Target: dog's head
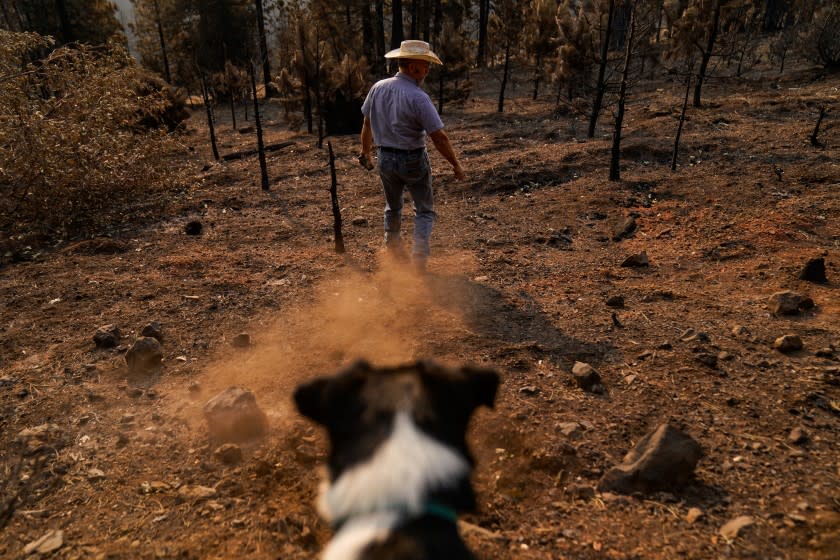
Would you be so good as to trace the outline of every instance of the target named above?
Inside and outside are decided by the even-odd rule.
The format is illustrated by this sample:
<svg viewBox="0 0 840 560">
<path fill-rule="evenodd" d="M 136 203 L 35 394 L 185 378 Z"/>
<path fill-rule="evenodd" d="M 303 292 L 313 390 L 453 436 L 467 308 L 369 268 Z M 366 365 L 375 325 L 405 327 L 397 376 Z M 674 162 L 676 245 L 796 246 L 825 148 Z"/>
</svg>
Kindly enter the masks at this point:
<svg viewBox="0 0 840 560">
<path fill-rule="evenodd" d="M 329 438 L 329 484 L 322 492 L 320 506 L 322 514 L 331 522 L 359 512 L 365 513 L 392 507 L 418 512 L 429 501 L 440 502 L 460 511 L 474 508 L 474 495 L 468 478 L 473 462 L 465 441 L 469 419 L 478 406 L 493 406 L 499 379 L 495 371 L 475 368 L 448 369 L 429 362 L 421 362 L 399 367 L 377 369 L 364 362 L 358 362 L 334 376 L 312 380 L 295 390 L 294 398 L 299 412 L 326 428 Z"/>
</svg>

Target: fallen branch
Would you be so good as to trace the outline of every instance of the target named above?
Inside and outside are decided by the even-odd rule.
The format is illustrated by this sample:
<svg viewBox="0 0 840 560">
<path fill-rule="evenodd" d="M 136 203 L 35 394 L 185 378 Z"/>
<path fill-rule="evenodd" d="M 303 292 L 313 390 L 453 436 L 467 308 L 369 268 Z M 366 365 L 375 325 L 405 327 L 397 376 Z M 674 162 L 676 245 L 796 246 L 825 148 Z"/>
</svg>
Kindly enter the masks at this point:
<svg viewBox="0 0 840 560">
<path fill-rule="evenodd" d="M 224 161 L 228 161 L 245 158 L 259 153 L 259 149 L 255 148 L 253 149 L 239 151 L 224 155 L 221 159 Z M 264 152 L 269 152 L 276 151 L 295 144 L 295 142 L 289 141 L 272 144 L 264 146 Z"/>
</svg>

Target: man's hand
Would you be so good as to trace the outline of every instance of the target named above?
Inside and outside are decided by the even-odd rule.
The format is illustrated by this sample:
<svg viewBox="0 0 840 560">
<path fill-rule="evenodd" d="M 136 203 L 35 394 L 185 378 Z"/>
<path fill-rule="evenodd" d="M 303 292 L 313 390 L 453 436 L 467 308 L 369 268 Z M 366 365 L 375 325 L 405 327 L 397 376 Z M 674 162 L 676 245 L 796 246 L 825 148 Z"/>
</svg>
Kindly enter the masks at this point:
<svg viewBox="0 0 840 560">
<path fill-rule="evenodd" d="M 375 165 L 372 159 L 372 155 L 363 152 L 358 157 L 359 164 L 369 171 L 374 169 Z"/>
<path fill-rule="evenodd" d="M 466 179 L 466 175 L 459 162 L 457 164 L 453 166 L 453 171 L 455 176 L 457 180 L 462 181 Z"/>
</svg>

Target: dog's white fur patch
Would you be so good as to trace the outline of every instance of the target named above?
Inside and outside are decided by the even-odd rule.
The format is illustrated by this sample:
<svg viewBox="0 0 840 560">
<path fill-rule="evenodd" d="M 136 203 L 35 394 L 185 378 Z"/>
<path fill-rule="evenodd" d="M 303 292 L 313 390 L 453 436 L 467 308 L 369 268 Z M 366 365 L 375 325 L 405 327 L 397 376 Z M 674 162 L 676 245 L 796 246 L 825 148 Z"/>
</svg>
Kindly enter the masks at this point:
<svg viewBox="0 0 840 560">
<path fill-rule="evenodd" d="M 329 543 L 322 555 L 322 560 L 354 560 L 358 559 L 363 549 L 371 543 L 385 540 L 393 527 L 398 523 L 402 516 L 396 512 L 380 512 L 353 518 L 347 522 Z"/>
<path fill-rule="evenodd" d="M 348 519 L 356 515 L 399 510 L 405 514 L 418 514 L 423 511 L 425 499 L 430 491 L 451 485 L 460 478 L 468 475 L 470 466 L 466 458 L 456 451 L 422 432 L 415 424 L 407 412 L 401 411 L 395 415 L 392 433 L 377 450 L 370 459 L 347 470 L 331 485 L 325 483 L 319 497 L 318 508 L 322 516 L 329 522 Z"/>
</svg>

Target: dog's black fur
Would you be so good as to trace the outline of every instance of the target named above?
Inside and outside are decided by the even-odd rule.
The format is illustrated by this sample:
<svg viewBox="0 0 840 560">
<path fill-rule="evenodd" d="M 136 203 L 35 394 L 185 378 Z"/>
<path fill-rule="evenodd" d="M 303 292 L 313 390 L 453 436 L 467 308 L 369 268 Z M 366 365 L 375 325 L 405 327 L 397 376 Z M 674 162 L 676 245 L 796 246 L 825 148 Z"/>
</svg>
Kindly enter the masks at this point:
<svg viewBox="0 0 840 560">
<path fill-rule="evenodd" d="M 300 386 L 293 396 L 300 412 L 326 428 L 330 445 L 328 462 L 329 484 L 322 492 L 321 511 L 337 529 L 335 546 L 328 548 L 324 558 L 347 560 L 465 560 L 474 558 L 461 539 L 454 518 L 455 512 L 472 511 L 475 507 L 475 496 L 469 477 L 473 464 L 465 439 L 469 419 L 478 405 L 493 406 L 499 379 L 495 371 L 475 368 L 450 369 L 423 361 L 399 367 L 376 369 L 364 362 L 358 362 L 333 377 L 317 379 Z M 350 547 L 336 542 L 342 540 L 363 543 Z M 376 518 L 389 520 L 375 530 Z"/>
</svg>

